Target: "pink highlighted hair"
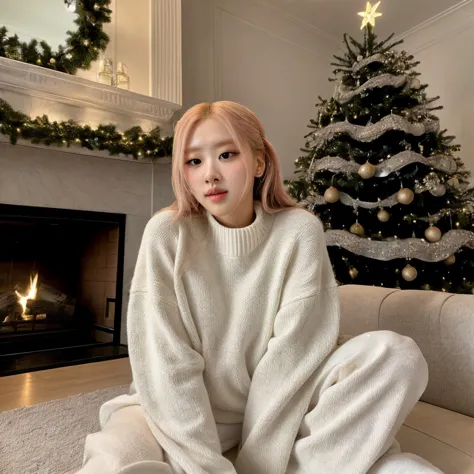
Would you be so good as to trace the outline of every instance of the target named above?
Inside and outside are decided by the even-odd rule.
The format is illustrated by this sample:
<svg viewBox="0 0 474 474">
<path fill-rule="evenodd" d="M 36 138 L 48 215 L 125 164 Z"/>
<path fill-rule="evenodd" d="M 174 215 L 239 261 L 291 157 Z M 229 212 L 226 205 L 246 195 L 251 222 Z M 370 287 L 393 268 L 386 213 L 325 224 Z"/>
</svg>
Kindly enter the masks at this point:
<svg viewBox="0 0 474 474">
<path fill-rule="evenodd" d="M 263 209 L 270 214 L 293 208 L 301 208 L 297 203 L 287 192 L 283 183 L 279 158 L 274 148 L 266 138 L 262 124 L 252 111 L 239 103 L 228 101 L 220 101 L 212 103 L 200 103 L 187 110 L 176 125 L 174 135 L 172 163 L 172 185 L 176 200 L 169 206 L 158 211 L 177 210 L 172 220 L 176 221 L 184 217 L 193 217 L 203 214 L 204 208 L 193 196 L 186 182 L 184 174 L 185 148 L 190 134 L 198 122 L 210 117 L 220 120 L 229 131 L 238 147 L 242 149 L 244 144 L 248 144 L 254 153 L 264 151 L 265 167 L 265 172 L 262 178 L 255 178 L 253 193 L 255 200 L 261 201 Z"/>
</svg>

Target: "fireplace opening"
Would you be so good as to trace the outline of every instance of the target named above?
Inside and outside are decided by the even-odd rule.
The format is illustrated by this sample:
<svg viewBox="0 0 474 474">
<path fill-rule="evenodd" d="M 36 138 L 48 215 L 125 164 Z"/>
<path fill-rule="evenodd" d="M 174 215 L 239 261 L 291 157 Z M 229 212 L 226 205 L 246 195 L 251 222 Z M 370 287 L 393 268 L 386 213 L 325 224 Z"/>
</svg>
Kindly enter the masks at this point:
<svg viewBox="0 0 474 474">
<path fill-rule="evenodd" d="M 0 376 L 40 369 L 108 359 L 127 355 L 126 346 L 120 346 L 125 224 L 125 215 L 107 213 L 9 205 L 0 204 Z"/>
</svg>

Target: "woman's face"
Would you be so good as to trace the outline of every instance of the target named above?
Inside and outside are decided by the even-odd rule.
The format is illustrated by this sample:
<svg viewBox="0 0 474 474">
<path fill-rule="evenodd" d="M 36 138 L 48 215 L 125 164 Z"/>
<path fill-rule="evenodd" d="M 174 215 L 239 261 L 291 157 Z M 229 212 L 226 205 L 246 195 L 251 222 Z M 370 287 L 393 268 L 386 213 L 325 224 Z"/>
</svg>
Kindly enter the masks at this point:
<svg viewBox="0 0 474 474">
<path fill-rule="evenodd" d="M 234 228 L 247 226 L 251 224 L 254 218 L 254 209 L 253 194 L 254 178 L 263 174 L 264 170 L 264 162 L 260 155 L 255 155 L 247 144 L 244 149 L 239 149 L 227 128 L 219 121 L 214 118 L 208 118 L 199 122 L 191 133 L 185 148 L 184 165 L 184 173 L 186 181 L 197 201 L 214 216 L 219 223 L 225 226 Z M 216 199 L 208 196 L 209 191 L 216 187 L 226 193 Z"/>
</svg>

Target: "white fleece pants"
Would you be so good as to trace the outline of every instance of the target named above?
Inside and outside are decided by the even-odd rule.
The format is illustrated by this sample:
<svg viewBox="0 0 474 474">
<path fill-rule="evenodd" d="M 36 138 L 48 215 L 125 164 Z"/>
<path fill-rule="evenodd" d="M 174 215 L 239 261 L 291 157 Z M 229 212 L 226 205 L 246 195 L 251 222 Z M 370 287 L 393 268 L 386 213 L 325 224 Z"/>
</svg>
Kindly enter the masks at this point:
<svg viewBox="0 0 474 474">
<path fill-rule="evenodd" d="M 353 338 L 337 349 L 323 362 L 318 370 L 314 394 L 307 413 L 304 417 L 290 458 L 287 474 L 443 474 L 440 470 L 416 455 L 400 452 L 399 444 L 394 438 L 406 417 L 425 390 L 428 380 L 427 365 L 419 348 L 412 339 L 389 331 L 376 331 Z M 182 474 L 168 464 L 161 448 L 151 433 L 136 394 L 119 396 L 104 404 L 100 412 L 101 431 L 86 437 L 83 468 L 77 474 Z M 225 426 L 217 425 L 224 451 L 239 444 L 235 430 L 227 430 Z"/>
</svg>

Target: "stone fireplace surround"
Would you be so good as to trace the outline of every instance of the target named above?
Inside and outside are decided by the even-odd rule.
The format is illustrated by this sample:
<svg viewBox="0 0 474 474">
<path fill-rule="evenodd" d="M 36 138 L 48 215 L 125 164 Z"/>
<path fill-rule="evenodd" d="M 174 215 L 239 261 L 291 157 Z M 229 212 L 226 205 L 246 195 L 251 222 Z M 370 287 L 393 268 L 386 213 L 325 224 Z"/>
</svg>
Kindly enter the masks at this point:
<svg viewBox="0 0 474 474">
<path fill-rule="evenodd" d="M 6 204 L 117 213 L 126 214 L 122 307 L 121 344 L 127 344 L 126 323 L 126 310 L 128 302 L 128 292 L 144 227 L 149 219 L 157 210 L 170 204 L 174 199 L 171 184 L 171 168 L 170 159 L 162 159 L 152 162 L 145 160 L 136 161 L 127 157 L 110 157 L 107 152 L 93 152 L 78 147 L 64 148 L 40 146 L 24 141 L 12 146 L 5 135 L 0 135 L 0 202 Z M 52 120 L 75 120 L 80 123 L 96 126 L 100 123 L 114 123 L 120 131 L 139 124 L 146 132 L 159 125 L 164 136 L 172 133 L 172 120 L 174 113 L 180 109 L 180 105 L 99 84 L 72 76 L 0 57 L 0 96 L 16 109 L 34 117 L 45 114 Z"/>
</svg>

